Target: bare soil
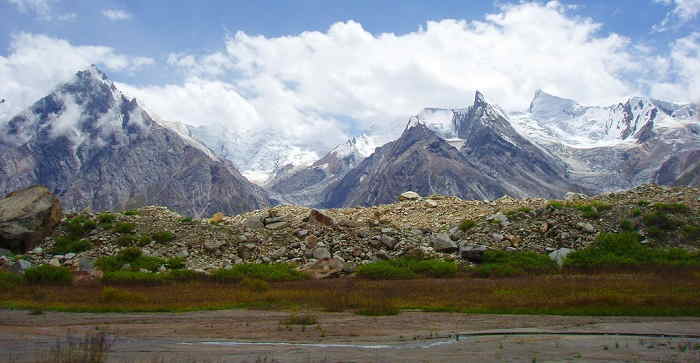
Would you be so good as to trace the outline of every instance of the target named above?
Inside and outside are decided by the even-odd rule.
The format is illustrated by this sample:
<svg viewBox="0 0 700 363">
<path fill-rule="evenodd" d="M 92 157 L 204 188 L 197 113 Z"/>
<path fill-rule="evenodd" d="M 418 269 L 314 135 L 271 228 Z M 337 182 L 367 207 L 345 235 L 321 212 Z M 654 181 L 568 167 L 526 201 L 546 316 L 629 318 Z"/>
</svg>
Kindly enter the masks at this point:
<svg viewBox="0 0 700 363">
<path fill-rule="evenodd" d="M 0 361 L 36 362 L 58 341 L 97 332 L 107 332 L 116 338 L 109 357 L 110 362 L 345 362 L 401 362 L 506 361 L 518 362 L 567 361 L 656 361 L 700 362 L 700 339 L 687 336 L 700 334 L 700 318 L 598 317 L 542 316 L 528 315 L 475 315 L 452 313 L 403 312 L 397 316 L 368 317 L 346 313 L 298 312 L 316 315 L 318 324 L 309 326 L 287 325 L 283 322 L 293 313 L 255 310 L 234 310 L 182 313 L 146 313 L 100 314 L 46 312 L 34 316 L 27 311 L 0 310 Z M 607 336 L 595 335 L 555 335 L 555 333 L 611 333 Z M 474 332 L 501 333 L 505 335 L 456 336 Z M 510 335 L 510 333 L 527 333 L 543 332 L 537 335 Z M 662 335 L 687 335 L 683 337 L 658 337 Z M 620 334 L 646 334 L 650 336 L 615 335 Z M 269 343 L 265 344 L 240 344 L 236 343 Z"/>
</svg>

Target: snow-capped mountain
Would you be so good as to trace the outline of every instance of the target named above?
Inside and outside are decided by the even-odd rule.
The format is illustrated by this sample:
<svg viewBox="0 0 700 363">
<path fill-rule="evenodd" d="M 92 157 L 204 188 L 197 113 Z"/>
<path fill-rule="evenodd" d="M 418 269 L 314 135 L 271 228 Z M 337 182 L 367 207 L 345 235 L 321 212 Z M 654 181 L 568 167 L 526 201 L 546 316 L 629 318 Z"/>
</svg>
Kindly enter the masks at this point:
<svg viewBox="0 0 700 363">
<path fill-rule="evenodd" d="M 298 145 L 281 131 L 273 129 L 260 130 L 234 129 L 215 123 L 211 125 L 195 126 L 187 126 L 191 136 L 199 140 L 218 155 L 233 162 L 246 178 L 257 184 L 262 185 L 272 176 L 276 169 L 291 164 L 296 166 L 309 165 L 319 159 L 319 155 L 309 149 Z"/>
<path fill-rule="evenodd" d="M 230 162 L 218 157 L 203 145 L 187 135 L 183 125 L 156 121 L 133 99 L 126 98 L 101 71 L 94 66 L 79 72 L 71 79 L 18 115 L 0 124 L 0 195 L 34 184 L 45 185 L 60 198 L 64 208 L 71 210 L 86 208 L 97 210 L 112 210 L 151 204 L 164 205 L 187 215 L 201 217 L 219 211 L 232 214 L 269 205 L 269 200 L 263 190 L 245 180 Z"/>
<path fill-rule="evenodd" d="M 660 167 L 674 155 L 700 149 L 700 132 L 695 105 L 679 105 L 643 97 L 632 97 L 611 106 L 582 106 L 574 101 L 550 95 L 542 91 L 537 91 L 528 111 L 524 113 L 514 113 L 510 115 L 514 127 L 522 134 L 565 162 L 573 181 L 596 192 L 610 191 L 629 188 L 640 184 L 653 182 L 668 183 L 668 178 L 659 175 L 665 173 Z"/>
<path fill-rule="evenodd" d="M 361 134 L 337 146 L 322 158 L 310 165 L 297 166 L 293 164 L 288 164 L 276 170 L 274 175 L 265 185 L 266 189 L 270 192 L 273 199 L 284 203 L 317 206 L 322 200 L 324 191 L 326 187 L 340 178 L 372 154 L 379 145 L 377 138 L 365 134 Z"/>
</svg>

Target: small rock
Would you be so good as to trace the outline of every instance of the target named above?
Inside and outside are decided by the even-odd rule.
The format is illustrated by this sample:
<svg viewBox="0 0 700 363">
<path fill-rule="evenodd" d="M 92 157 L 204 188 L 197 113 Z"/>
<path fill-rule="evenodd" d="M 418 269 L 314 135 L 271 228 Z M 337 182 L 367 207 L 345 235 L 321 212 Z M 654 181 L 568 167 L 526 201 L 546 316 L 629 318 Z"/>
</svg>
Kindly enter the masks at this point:
<svg viewBox="0 0 700 363">
<path fill-rule="evenodd" d="M 65 255 L 65 259 L 68 260 L 69 260 L 75 257 L 77 255 L 74 253 L 68 253 Z"/>
<path fill-rule="evenodd" d="M 131 269 L 131 265 L 128 263 L 125 264 L 121 266 L 121 270 L 129 270 Z"/>
<path fill-rule="evenodd" d="M 496 214 L 491 215 L 486 218 L 487 220 L 497 222 L 503 226 L 506 226 L 510 224 L 509 219 L 504 214 L 500 213 L 496 213 Z"/>
<path fill-rule="evenodd" d="M 162 273 L 167 271 L 167 269 L 165 265 L 161 265 L 158 270 L 158 271 Z"/>
<path fill-rule="evenodd" d="M 430 208 L 434 208 L 438 207 L 438 203 L 436 201 L 429 199 L 425 201 L 425 205 Z"/>
<path fill-rule="evenodd" d="M 185 258 L 189 256 L 189 253 L 187 249 L 184 249 L 177 252 L 176 256 L 180 258 Z"/>
<path fill-rule="evenodd" d="M 254 256 L 257 249 L 257 245 L 253 243 L 246 243 L 238 246 L 238 255 L 244 260 L 248 260 L 252 258 Z"/>
<path fill-rule="evenodd" d="M 550 253 L 549 255 L 550 259 L 551 259 L 557 263 L 560 267 L 563 266 L 566 256 L 575 251 L 572 249 L 566 248 L 562 248 Z"/>
<path fill-rule="evenodd" d="M 217 250 L 223 246 L 224 244 L 225 246 L 225 242 L 213 240 L 209 240 L 204 243 L 204 248 L 208 251 L 213 251 Z"/>
<path fill-rule="evenodd" d="M 403 193 L 399 196 L 399 200 L 402 201 L 407 201 L 416 200 L 420 199 L 420 195 L 417 193 L 412 191 L 408 191 Z"/>
<path fill-rule="evenodd" d="M 312 249 L 315 248 L 318 242 L 318 238 L 317 237 L 313 235 L 309 235 L 306 239 L 306 243 L 307 247 Z"/>
<path fill-rule="evenodd" d="M 499 233 L 493 233 L 489 235 L 493 240 L 497 242 L 501 242 L 504 238 L 504 235 Z"/>
<path fill-rule="evenodd" d="M 58 258 L 54 257 L 49 261 L 49 265 L 56 266 L 54 267 L 59 267 L 61 266 L 61 262 Z"/>
<path fill-rule="evenodd" d="M 394 238 L 390 236 L 386 235 L 382 235 L 380 238 L 381 242 L 388 248 L 392 250 L 397 243 L 397 240 Z"/>
<path fill-rule="evenodd" d="M 596 231 L 595 227 L 589 223 L 587 222 L 580 222 L 576 224 L 577 227 L 582 230 L 589 233 L 595 233 Z"/>
<path fill-rule="evenodd" d="M 84 257 L 79 260 L 78 264 L 78 268 L 79 272 L 86 272 L 92 274 L 95 270 L 95 259 L 87 257 Z"/>
<path fill-rule="evenodd" d="M 439 252 L 450 253 L 456 252 L 458 250 L 457 246 L 447 233 L 438 233 L 431 236 L 431 245 L 435 250 Z"/>
<path fill-rule="evenodd" d="M 43 252 L 43 248 L 39 247 L 34 248 L 31 252 L 33 254 L 42 254 Z"/>
<path fill-rule="evenodd" d="M 300 229 L 295 232 L 295 235 L 299 238 L 303 238 L 307 236 L 309 232 L 307 231 L 309 230 Z"/>
<path fill-rule="evenodd" d="M 269 217 L 264 219 L 263 222 L 266 225 L 272 224 L 284 221 L 284 218 L 280 216 L 276 216 L 278 217 Z"/>
<path fill-rule="evenodd" d="M 313 223 L 319 224 L 321 225 L 330 226 L 335 224 L 335 222 L 333 218 L 316 209 L 312 209 L 309 216 L 309 221 Z"/>
<path fill-rule="evenodd" d="M 313 250 L 313 257 L 319 260 L 325 259 L 331 257 L 331 255 L 327 248 L 323 247 L 318 247 Z"/>
<path fill-rule="evenodd" d="M 247 218 L 245 222 L 245 226 L 250 229 L 259 229 L 264 227 L 263 220 L 263 218 L 259 216 L 252 216 L 248 218 Z"/>
<path fill-rule="evenodd" d="M 267 229 L 274 230 L 280 229 L 286 227 L 288 223 L 283 221 L 279 221 L 281 222 L 270 223 L 272 224 L 268 224 L 264 227 Z"/>
<path fill-rule="evenodd" d="M 565 195 L 564 199 L 567 201 L 571 201 L 582 200 L 588 199 L 588 196 L 584 194 L 580 193 L 571 192 L 567 192 Z"/>
</svg>

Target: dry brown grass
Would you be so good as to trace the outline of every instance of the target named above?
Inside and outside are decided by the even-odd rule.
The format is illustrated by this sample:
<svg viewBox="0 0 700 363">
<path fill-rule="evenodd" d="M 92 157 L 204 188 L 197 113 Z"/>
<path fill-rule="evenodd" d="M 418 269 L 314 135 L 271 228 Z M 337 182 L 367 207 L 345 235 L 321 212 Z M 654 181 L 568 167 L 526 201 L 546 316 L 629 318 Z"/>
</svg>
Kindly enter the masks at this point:
<svg viewBox="0 0 700 363">
<path fill-rule="evenodd" d="M 0 307 L 86 312 L 127 311 L 175 311 L 204 310 L 249 307 L 272 309 L 306 308 L 330 311 L 387 312 L 397 309 L 422 309 L 432 311 L 461 311 L 465 312 L 597 315 L 677 315 L 700 316 L 700 274 L 696 271 L 677 271 L 659 274 L 651 272 L 547 275 L 500 279 L 480 279 L 472 278 L 375 281 L 357 279 L 313 280 L 272 283 L 266 291 L 254 291 L 236 284 L 222 284 L 206 281 L 156 286 L 130 286 L 119 289 L 120 296 L 137 296 L 139 299 L 105 299 L 103 287 L 100 283 L 84 286 L 50 286 L 42 287 L 22 286 L 0 291 Z"/>
</svg>

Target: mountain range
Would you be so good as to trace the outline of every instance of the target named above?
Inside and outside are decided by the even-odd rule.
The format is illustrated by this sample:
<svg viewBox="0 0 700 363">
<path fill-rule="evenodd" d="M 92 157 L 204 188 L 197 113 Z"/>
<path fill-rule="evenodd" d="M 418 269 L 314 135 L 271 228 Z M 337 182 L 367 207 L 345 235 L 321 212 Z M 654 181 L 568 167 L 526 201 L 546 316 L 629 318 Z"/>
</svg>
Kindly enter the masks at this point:
<svg viewBox="0 0 700 363">
<path fill-rule="evenodd" d="M 460 109 L 428 108 L 409 118 L 399 137 L 387 143 L 387 135 L 366 133 L 353 137 L 321 157 L 272 130 L 253 131 L 227 129 L 214 125 L 194 127 L 184 122 L 163 120 L 120 92 L 104 73 L 93 66 L 81 72 L 15 117 L 0 122 L 0 194 L 35 184 L 44 184 L 57 195 L 68 209 L 122 209 L 148 204 L 162 204 L 188 216 L 202 217 L 218 211 L 233 214 L 278 203 L 295 204 L 325 208 L 372 205 L 391 202 L 401 193 L 410 190 L 423 194 L 446 194 L 468 199 L 492 200 L 503 196 L 561 198 L 567 191 L 592 194 L 629 188 L 646 183 L 697 185 L 700 180 L 700 131 L 696 105 L 682 105 L 634 96 L 611 106 L 583 106 L 572 100 L 537 91 L 527 111 L 507 113 L 478 90 L 472 103 Z"/>
</svg>

